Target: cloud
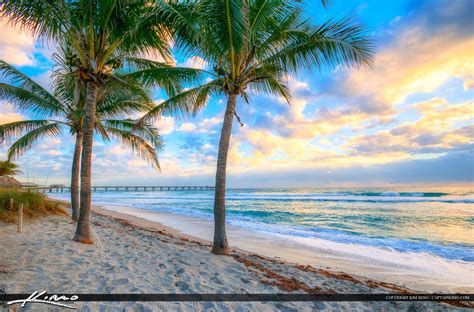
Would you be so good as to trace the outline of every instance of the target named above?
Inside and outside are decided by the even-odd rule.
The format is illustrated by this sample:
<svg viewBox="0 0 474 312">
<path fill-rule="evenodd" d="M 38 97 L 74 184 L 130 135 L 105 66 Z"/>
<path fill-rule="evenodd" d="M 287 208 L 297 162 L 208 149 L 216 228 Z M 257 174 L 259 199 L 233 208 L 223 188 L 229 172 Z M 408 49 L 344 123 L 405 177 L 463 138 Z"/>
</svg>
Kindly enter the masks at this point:
<svg viewBox="0 0 474 312">
<path fill-rule="evenodd" d="M 182 132 L 190 132 L 203 134 L 207 134 L 211 135 L 217 133 L 217 126 L 221 124 L 222 120 L 218 117 L 215 117 L 211 118 L 206 118 L 198 122 L 188 122 L 182 123 L 178 130 Z"/>
<path fill-rule="evenodd" d="M 46 153 L 47 155 L 54 156 L 59 156 L 64 154 L 63 152 L 59 150 L 51 149 L 52 150 L 48 150 Z"/>
<path fill-rule="evenodd" d="M 173 117 L 161 116 L 155 123 L 155 125 L 158 129 L 160 134 L 164 135 L 171 134 L 174 130 L 174 126 L 175 122 Z"/>
<path fill-rule="evenodd" d="M 26 117 L 19 113 L 14 109 L 14 106 L 9 103 L 4 101 L 0 101 L 0 124 L 9 123 L 24 120 L 25 118 Z"/>
<path fill-rule="evenodd" d="M 439 153 L 446 152 L 452 149 L 457 149 L 474 143 L 474 130 L 473 126 L 469 125 L 459 127 L 459 125 L 473 120 L 472 109 L 474 102 L 470 101 L 458 104 L 450 104 L 444 99 L 438 98 L 434 98 L 430 100 L 413 104 L 412 107 L 419 112 L 421 118 L 413 122 L 407 122 L 388 130 L 381 131 L 375 134 L 356 136 L 349 139 L 345 147 L 351 151 L 351 155 L 368 154 L 375 155 L 379 153 L 396 152 L 403 152 L 409 155 L 427 153 Z"/>
<path fill-rule="evenodd" d="M 121 144 L 117 144 L 110 147 L 108 148 L 107 153 L 107 154 L 112 155 L 120 155 L 129 154 L 129 151 Z"/>
<path fill-rule="evenodd" d="M 160 134 L 163 135 L 171 134 L 174 130 L 175 126 L 174 128 L 175 123 L 174 118 L 170 116 L 161 116 L 158 118 L 156 118 L 152 120 L 154 126 L 158 129 Z M 128 117 L 135 119 L 140 119 L 146 113 L 144 112 L 138 112 Z M 165 100 L 163 99 L 158 99 L 154 100 L 154 102 L 155 106 L 163 102 Z"/>
<path fill-rule="evenodd" d="M 299 80 L 293 77 L 288 77 L 288 82 L 293 99 L 289 105 L 282 99 L 276 100 L 270 96 L 273 105 L 268 105 L 268 98 L 261 100 L 258 109 L 263 109 L 262 113 L 257 111 L 254 123 L 250 126 L 265 129 L 271 129 L 276 132 L 284 139 L 293 138 L 305 139 L 309 140 L 319 136 L 336 134 L 349 129 L 356 131 L 394 122 L 393 116 L 397 113 L 394 105 L 385 100 L 377 94 L 371 94 L 347 97 L 340 99 L 328 98 L 328 94 L 322 92 L 318 93 L 313 85 L 308 82 Z M 336 106 L 330 102 L 337 102 Z"/>
<path fill-rule="evenodd" d="M 0 58 L 10 64 L 16 66 L 34 66 L 40 70 L 49 70 L 52 56 L 57 50 L 56 45 L 52 42 L 45 40 L 39 41 L 35 40 L 33 34 L 24 29 L 7 22 L 5 18 L 0 17 L 0 29 L 1 33 L 0 40 Z"/>
<path fill-rule="evenodd" d="M 186 67 L 198 69 L 205 69 L 208 65 L 208 64 L 205 60 L 198 56 L 192 56 L 184 61 L 183 63 L 178 63 L 178 66 L 182 67 Z"/>
<path fill-rule="evenodd" d="M 465 91 L 469 90 L 474 89 L 474 80 L 468 79 L 470 80 L 465 80 L 463 86 Z"/>
<path fill-rule="evenodd" d="M 431 185 L 453 183 L 471 183 L 474 179 L 474 163 L 471 158 L 474 150 L 471 149 L 467 151 L 453 152 L 435 159 L 401 160 L 381 165 L 368 166 L 364 164 L 353 165 L 348 167 L 329 169 L 325 168 L 301 169 L 296 168 L 283 170 L 275 170 L 270 172 L 256 168 L 255 170 L 244 172 L 231 172 L 228 177 L 228 184 L 232 187 L 260 187 L 263 180 L 266 187 L 332 187 L 355 186 L 380 186 L 416 184 Z"/>
<path fill-rule="evenodd" d="M 169 116 L 161 116 L 158 118 L 156 118 L 152 120 L 153 124 L 158 130 L 161 135 L 168 135 L 172 133 L 175 129 L 175 121 L 173 117 Z M 139 112 L 127 117 L 134 119 L 138 119 L 142 117 L 146 113 L 144 112 Z M 158 100 L 154 100 L 154 104 L 157 105 L 163 102 L 165 100 L 163 99 L 156 99 Z"/>
<path fill-rule="evenodd" d="M 184 132 L 190 132 L 196 129 L 195 125 L 193 123 L 183 123 L 178 130 Z"/>
<path fill-rule="evenodd" d="M 471 52 L 474 48 L 474 41 L 469 37 L 461 37 L 456 33 L 452 32 L 452 27 L 439 27 L 437 34 L 432 34 L 433 30 L 422 25 L 415 25 L 410 28 L 405 29 L 396 36 L 395 40 L 383 48 L 377 53 L 374 67 L 355 71 L 349 71 L 343 83 L 342 93 L 349 97 L 367 94 L 377 94 L 380 100 L 388 103 L 395 104 L 403 102 L 408 95 L 421 92 L 428 93 L 433 91 L 449 79 L 458 78 L 469 81 L 472 77 L 474 70 L 474 56 Z M 338 92 L 335 84 L 330 91 Z"/>
<path fill-rule="evenodd" d="M 222 117 L 218 116 L 219 117 L 206 118 L 199 122 L 197 126 L 197 133 L 209 134 L 213 134 L 217 133 L 217 129 L 220 125 L 222 122 Z"/>
<path fill-rule="evenodd" d="M 203 145 L 202 145 L 201 149 L 205 151 L 213 150 L 215 147 L 212 145 L 207 143 Z"/>
<path fill-rule="evenodd" d="M 1 32 L 0 41 L 0 58 L 9 63 L 17 66 L 34 65 L 34 58 L 33 54 L 35 50 L 35 43 L 34 38 L 32 35 L 20 30 L 20 28 L 9 24 L 4 18 L 0 18 L 0 28 Z"/>
<path fill-rule="evenodd" d="M 48 71 L 41 73 L 30 77 L 41 86 L 47 90 L 51 92 L 52 91 L 51 86 L 51 79 L 52 71 Z"/>
<path fill-rule="evenodd" d="M 416 13 L 413 17 L 414 22 L 418 24 L 422 24 L 429 35 L 437 35 L 441 32 L 448 30 L 453 34 L 460 38 L 471 37 L 474 26 L 474 20 L 472 14 L 474 10 L 474 3 L 470 0 L 458 0 L 454 1 L 446 0 L 439 0 L 435 6 L 431 0 L 421 0 Z"/>
</svg>

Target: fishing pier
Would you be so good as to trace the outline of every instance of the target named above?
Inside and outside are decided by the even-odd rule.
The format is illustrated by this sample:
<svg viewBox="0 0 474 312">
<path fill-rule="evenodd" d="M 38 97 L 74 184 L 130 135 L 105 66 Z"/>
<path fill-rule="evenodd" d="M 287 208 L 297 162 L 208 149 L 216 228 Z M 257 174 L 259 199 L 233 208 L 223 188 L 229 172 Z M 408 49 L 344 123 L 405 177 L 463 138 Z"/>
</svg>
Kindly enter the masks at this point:
<svg viewBox="0 0 474 312">
<path fill-rule="evenodd" d="M 211 190 L 215 188 L 212 186 L 92 186 L 91 189 L 93 192 L 98 191 L 179 191 L 202 190 Z M 29 190 L 46 193 L 47 192 L 51 193 L 54 192 L 61 193 L 65 191 L 67 192 L 71 190 L 69 186 L 40 186 L 38 187 L 32 187 L 24 188 L 25 190 Z"/>
</svg>

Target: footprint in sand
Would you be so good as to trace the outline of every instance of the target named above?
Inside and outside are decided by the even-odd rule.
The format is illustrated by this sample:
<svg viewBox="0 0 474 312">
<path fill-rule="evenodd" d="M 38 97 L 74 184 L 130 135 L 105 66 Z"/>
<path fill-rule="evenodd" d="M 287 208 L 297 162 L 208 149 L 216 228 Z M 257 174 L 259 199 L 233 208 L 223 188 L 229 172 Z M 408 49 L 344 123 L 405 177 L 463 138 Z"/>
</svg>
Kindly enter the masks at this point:
<svg viewBox="0 0 474 312">
<path fill-rule="evenodd" d="M 128 279 L 127 278 L 123 278 L 121 279 L 117 279 L 112 282 L 113 285 L 125 285 L 129 283 Z"/>
<path fill-rule="evenodd" d="M 213 276 L 209 278 L 214 282 L 218 284 L 223 285 L 223 283 L 217 276 Z"/>
<path fill-rule="evenodd" d="M 189 289 L 189 285 L 186 283 L 182 281 L 177 281 L 175 284 L 175 286 L 179 288 L 181 291 L 185 291 L 185 290 Z"/>
</svg>

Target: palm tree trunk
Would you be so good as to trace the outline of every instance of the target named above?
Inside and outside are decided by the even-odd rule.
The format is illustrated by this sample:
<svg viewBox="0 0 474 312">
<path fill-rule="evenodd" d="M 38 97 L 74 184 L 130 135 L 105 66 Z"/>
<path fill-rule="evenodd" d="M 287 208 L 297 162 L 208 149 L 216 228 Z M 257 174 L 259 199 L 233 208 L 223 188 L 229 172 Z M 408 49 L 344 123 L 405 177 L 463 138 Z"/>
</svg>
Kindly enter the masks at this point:
<svg viewBox="0 0 474 312">
<path fill-rule="evenodd" d="M 86 97 L 83 132 L 83 140 L 81 162 L 81 172 L 80 176 L 81 180 L 80 196 L 80 213 L 75 235 L 74 240 L 82 243 L 91 244 L 93 243 L 90 233 L 89 218 L 91 203 L 91 178 L 92 156 L 93 139 L 95 122 L 96 104 L 98 89 L 98 84 L 92 81 L 87 83 L 86 90 Z"/>
<path fill-rule="evenodd" d="M 80 166 L 80 162 L 82 147 L 82 137 L 83 139 L 82 131 L 78 131 L 76 134 L 76 139 L 74 152 L 73 157 L 72 169 L 71 176 L 71 184 L 70 188 L 71 192 L 71 197 L 72 219 L 78 221 L 79 217 L 80 207 L 79 186 Z M 74 80 L 75 81 L 74 86 L 73 101 L 72 105 L 75 109 L 79 107 L 79 104 L 82 86 L 83 86 L 83 82 L 77 75 Z"/>
<path fill-rule="evenodd" d="M 218 255 L 230 255 L 230 250 L 226 236 L 225 223 L 225 203 L 226 181 L 226 172 L 227 158 L 232 127 L 235 111 L 237 95 L 232 93 L 228 95 L 228 99 L 219 144 L 218 156 L 216 173 L 214 207 L 214 223 L 215 227 L 214 232 L 214 238 L 211 252 Z"/>
<path fill-rule="evenodd" d="M 72 219 L 78 222 L 79 218 L 80 206 L 79 187 L 80 165 L 82 146 L 82 141 L 83 135 L 81 131 L 76 133 L 76 139 L 74 152 L 73 157 L 72 169 L 71 176 L 71 197 Z"/>
</svg>

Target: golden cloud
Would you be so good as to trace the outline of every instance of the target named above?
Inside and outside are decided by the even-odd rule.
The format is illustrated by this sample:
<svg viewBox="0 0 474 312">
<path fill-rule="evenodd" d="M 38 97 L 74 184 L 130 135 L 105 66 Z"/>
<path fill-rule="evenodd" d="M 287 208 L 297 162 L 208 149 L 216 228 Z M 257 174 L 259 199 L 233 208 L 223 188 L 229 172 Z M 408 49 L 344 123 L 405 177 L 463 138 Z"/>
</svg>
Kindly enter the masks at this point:
<svg viewBox="0 0 474 312">
<path fill-rule="evenodd" d="M 375 155 L 379 153 L 383 153 L 397 151 L 404 151 L 408 153 L 426 153 L 429 151 L 442 151 L 461 145 L 473 143 L 473 133 L 469 130 L 468 126 L 458 126 L 472 121 L 474 117 L 473 113 L 474 101 L 468 101 L 458 104 L 449 104 L 445 99 L 439 98 L 434 98 L 430 100 L 414 104 L 413 107 L 418 111 L 421 116 L 417 121 L 405 123 L 390 130 L 381 131 L 373 135 L 365 135 L 353 137 L 346 143 L 345 148 L 353 154 L 370 154 Z"/>
<path fill-rule="evenodd" d="M 448 31 L 441 30 L 436 36 L 430 35 L 421 27 L 414 27 L 401 33 L 396 39 L 377 54 L 375 65 L 372 69 L 350 70 L 346 79 L 341 85 L 342 92 L 350 96 L 351 102 L 329 109 L 318 109 L 310 116 L 305 112 L 306 106 L 314 100 L 311 88 L 306 82 L 287 77 L 292 93 L 296 95 L 289 108 L 282 113 L 275 115 L 267 114 L 265 124 L 260 129 L 243 129 L 234 137 L 240 141 L 232 146 L 230 157 L 232 165 L 238 167 L 237 171 L 264 166 L 273 168 L 288 167 L 298 168 L 315 167 L 334 167 L 356 165 L 382 164 L 394 161 L 415 158 L 420 154 L 431 152 L 435 156 L 461 145 L 472 143 L 472 133 L 466 130 L 466 124 L 473 120 L 473 101 L 452 104 L 441 98 L 434 98 L 428 101 L 416 103 L 402 112 L 398 106 L 411 94 L 433 92 L 449 79 L 458 78 L 464 80 L 463 90 L 469 90 L 473 87 L 474 59 L 474 40 L 470 38 L 460 38 Z M 340 146 L 330 146 L 326 136 L 340 133 L 344 129 L 351 129 L 354 133 L 344 138 Z M 396 118 L 405 119 L 400 113 L 407 113 L 419 119 L 397 125 L 391 129 L 387 126 L 395 124 Z M 365 130 L 373 126 L 383 126 L 386 128 L 372 135 L 364 134 Z M 245 153 L 240 150 L 245 143 L 250 144 L 254 150 Z M 337 153 L 328 151 L 329 148 L 340 151 Z"/>
<path fill-rule="evenodd" d="M 363 92 L 379 94 L 383 99 L 392 103 L 400 103 L 410 94 L 421 92 L 427 93 L 431 92 L 448 80 L 456 77 L 467 81 L 467 87 L 474 73 L 474 42 L 473 38 L 461 39 L 448 32 L 444 32 L 427 38 L 422 28 L 416 27 L 403 32 L 393 44 L 389 45 L 377 54 L 374 68 L 351 71 L 345 86 L 350 89 L 352 94 L 359 94 Z"/>
<path fill-rule="evenodd" d="M 33 61 L 31 55 L 35 49 L 34 37 L 32 35 L 20 30 L 20 28 L 10 24 L 4 19 L 0 18 L 0 30 L 2 35 L 0 37 L 0 59 L 1 59 L 13 65 L 21 66 L 28 65 L 33 65 Z"/>
</svg>

